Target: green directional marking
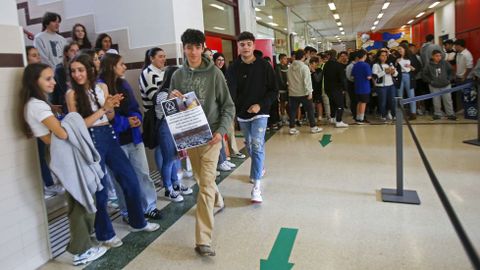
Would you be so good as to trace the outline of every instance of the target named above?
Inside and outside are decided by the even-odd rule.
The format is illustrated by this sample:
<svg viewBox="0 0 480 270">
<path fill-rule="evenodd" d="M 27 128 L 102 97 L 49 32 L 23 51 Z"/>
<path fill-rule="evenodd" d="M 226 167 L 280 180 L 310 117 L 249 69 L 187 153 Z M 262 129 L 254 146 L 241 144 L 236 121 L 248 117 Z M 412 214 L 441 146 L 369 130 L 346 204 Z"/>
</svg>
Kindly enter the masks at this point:
<svg viewBox="0 0 480 270">
<path fill-rule="evenodd" d="M 330 143 L 331 141 L 331 134 L 324 134 L 321 140 L 319 141 L 322 146 L 323 147 L 324 147 Z"/>
<path fill-rule="evenodd" d="M 261 259 L 260 262 L 260 270 L 290 270 L 294 265 L 293 263 L 289 263 L 289 258 L 294 244 L 298 229 L 286 228 L 281 228 L 273 247 L 267 260 Z"/>
</svg>

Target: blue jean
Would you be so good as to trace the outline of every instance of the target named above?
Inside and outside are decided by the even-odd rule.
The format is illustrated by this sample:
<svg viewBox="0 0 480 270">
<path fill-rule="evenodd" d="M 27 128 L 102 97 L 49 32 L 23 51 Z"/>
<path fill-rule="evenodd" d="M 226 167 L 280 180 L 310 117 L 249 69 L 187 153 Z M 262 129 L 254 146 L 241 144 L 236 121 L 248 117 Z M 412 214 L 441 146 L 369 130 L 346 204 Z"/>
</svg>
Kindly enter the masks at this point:
<svg viewBox="0 0 480 270">
<path fill-rule="evenodd" d="M 94 144 L 101 157 L 100 164 L 104 172 L 106 164 L 111 169 L 115 177 L 122 189 L 125 199 L 129 216 L 129 224 L 134 228 L 144 228 L 146 224 L 140 198 L 141 194 L 140 186 L 134 170 L 132 166 L 119 144 L 117 140 L 113 128 L 109 125 L 88 128 Z M 95 220 L 95 230 L 96 236 L 99 241 L 105 241 L 113 238 L 115 234 L 107 209 L 108 193 L 105 188 L 100 191 L 96 192 L 96 198 L 97 210 Z M 102 186 L 106 184 L 106 177 L 101 179 Z"/>
<path fill-rule="evenodd" d="M 37 139 L 37 144 L 39 156 L 41 172 L 41 175 L 45 186 L 48 187 L 54 185 L 54 182 L 49 168 L 45 156 L 46 158 L 46 147 L 45 143 L 40 139 Z"/>
<path fill-rule="evenodd" d="M 150 171 L 148 166 L 148 162 L 146 156 L 144 144 L 142 143 L 136 145 L 132 143 L 120 146 L 126 155 L 133 167 L 140 184 L 141 194 L 141 200 L 143 211 L 143 213 L 147 213 L 157 208 L 156 201 L 157 203 L 157 196 L 155 187 L 153 182 L 150 176 Z M 122 192 L 117 193 L 121 213 L 124 217 L 128 215 L 125 199 Z M 119 186 L 118 181 L 115 181 L 115 189 L 119 191 L 121 187 Z"/>
<path fill-rule="evenodd" d="M 379 106 L 379 110 L 382 118 L 386 118 L 388 110 L 390 110 L 392 116 L 395 116 L 395 100 L 394 100 L 396 89 L 395 85 L 389 85 L 391 86 L 387 86 L 379 87 L 377 89 Z"/>
<path fill-rule="evenodd" d="M 251 163 L 250 178 L 254 180 L 260 180 L 262 176 L 262 172 L 264 167 L 265 153 L 264 144 L 265 146 L 265 134 L 268 118 L 264 117 L 247 122 L 239 121 L 239 124 L 245 139 L 245 146 L 251 158 Z"/>
<path fill-rule="evenodd" d="M 158 139 L 159 145 L 161 152 L 163 161 L 161 171 L 162 180 L 165 188 L 167 189 L 171 188 L 173 184 L 177 184 L 179 181 L 177 174 L 178 169 L 177 156 L 177 151 L 172 136 L 165 119 L 161 120 L 160 121 L 158 133 Z"/>
<path fill-rule="evenodd" d="M 415 96 L 414 89 L 410 87 L 410 74 L 408 73 L 402 73 L 402 79 L 400 87 L 398 90 L 397 96 L 399 97 L 403 97 L 404 89 L 407 93 L 408 98 L 416 97 Z M 415 114 L 416 112 L 416 102 L 412 102 L 411 104 L 410 102 L 410 113 Z"/>
<path fill-rule="evenodd" d="M 227 159 L 227 157 L 225 147 L 223 139 L 221 142 L 221 147 L 219 156 L 218 165 L 219 165 L 226 161 Z"/>
</svg>

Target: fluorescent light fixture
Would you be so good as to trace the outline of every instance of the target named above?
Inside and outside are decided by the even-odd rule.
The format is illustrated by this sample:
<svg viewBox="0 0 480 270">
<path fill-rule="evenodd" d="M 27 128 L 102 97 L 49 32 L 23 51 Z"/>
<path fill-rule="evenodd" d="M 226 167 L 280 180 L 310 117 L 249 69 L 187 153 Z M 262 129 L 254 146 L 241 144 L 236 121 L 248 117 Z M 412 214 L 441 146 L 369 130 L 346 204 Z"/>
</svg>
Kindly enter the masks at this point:
<svg viewBox="0 0 480 270">
<path fill-rule="evenodd" d="M 282 28 L 285 30 L 283 31 L 288 31 L 288 29 L 286 28 Z"/>
<path fill-rule="evenodd" d="M 371 30 L 375 30 L 376 28 L 376 26 L 372 26 L 371 29 Z"/>
<path fill-rule="evenodd" d="M 273 22 L 269 22 L 268 24 L 272 26 L 276 26 L 275 27 L 279 25 Z"/>
<path fill-rule="evenodd" d="M 441 2 L 437 1 L 433 3 L 427 8 L 431 8 L 430 9 L 435 7 L 436 6 Z"/>
<path fill-rule="evenodd" d="M 256 15 L 256 20 L 262 20 L 262 18 L 257 16 Z"/>
<path fill-rule="evenodd" d="M 345 32 L 343 31 L 340 33 L 343 35 L 345 35 Z"/>
<path fill-rule="evenodd" d="M 310 39 L 315 40 L 317 39 L 314 37 Z"/>
<path fill-rule="evenodd" d="M 390 2 L 385 2 L 382 8 L 382 10 L 384 10 L 388 8 L 390 4 Z"/>
<path fill-rule="evenodd" d="M 295 32 L 290 33 L 293 35 L 297 35 L 297 33 Z"/>
<path fill-rule="evenodd" d="M 255 8 L 256 13 L 257 12 L 260 12 L 262 10 L 258 8 Z"/>
<path fill-rule="evenodd" d="M 384 13 L 379 13 L 377 17 L 379 19 L 381 19 L 383 17 Z"/>
<path fill-rule="evenodd" d="M 268 18 L 273 19 L 273 16 L 271 15 L 269 15 Z"/>
<path fill-rule="evenodd" d="M 333 2 L 329 2 L 331 3 L 328 3 L 329 9 L 332 11 L 336 10 L 336 7 L 334 3 Z"/>
<path fill-rule="evenodd" d="M 419 13 L 417 16 L 416 14 L 416 18 L 418 18 L 424 15 L 425 13 L 426 12 L 423 12 Z"/>
<path fill-rule="evenodd" d="M 341 22 L 337 22 L 338 27 L 339 26 L 342 26 L 342 23 Z"/>
<path fill-rule="evenodd" d="M 412 19 L 408 21 L 407 24 L 410 24 L 414 22 L 414 20 Z"/>
<path fill-rule="evenodd" d="M 345 29 L 343 27 L 339 27 L 339 30 L 342 31 Z"/>
<path fill-rule="evenodd" d="M 340 18 L 339 14 L 335 13 L 336 14 L 333 14 L 334 19 L 339 20 Z"/>
<path fill-rule="evenodd" d="M 373 24 L 373 25 L 377 25 L 379 22 L 379 20 L 376 20 Z"/>
<path fill-rule="evenodd" d="M 224 31 L 225 29 L 225 28 L 214 26 L 216 27 L 212 27 L 217 30 Z"/>
<path fill-rule="evenodd" d="M 226 9 L 222 6 L 215 4 L 210 4 L 210 6 L 218 9 L 223 11 L 224 10 Z"/>
<path fill-rule="evenodd" d="M 334 37 L 338 39 L 340 37 L 337 35 Z"/>
</svg>

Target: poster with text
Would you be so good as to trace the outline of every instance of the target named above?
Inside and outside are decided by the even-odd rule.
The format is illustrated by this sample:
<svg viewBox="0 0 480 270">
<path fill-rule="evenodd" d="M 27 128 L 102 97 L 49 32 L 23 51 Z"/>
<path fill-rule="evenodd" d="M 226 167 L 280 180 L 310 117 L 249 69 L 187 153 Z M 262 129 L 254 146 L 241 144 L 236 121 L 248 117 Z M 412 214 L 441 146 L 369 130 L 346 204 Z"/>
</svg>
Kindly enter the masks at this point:
<svg viewBox="0 0 480 270">
<path fill-rule="evenodd" d="M 164 101 L 161 104 L 167 123 L 178 151 L 196 147 L 206 144 L 212 139 L 212 134 L 205 114 L 194 92 L 190 92 L 181 97 L 179 97 Z"/>
</svg>

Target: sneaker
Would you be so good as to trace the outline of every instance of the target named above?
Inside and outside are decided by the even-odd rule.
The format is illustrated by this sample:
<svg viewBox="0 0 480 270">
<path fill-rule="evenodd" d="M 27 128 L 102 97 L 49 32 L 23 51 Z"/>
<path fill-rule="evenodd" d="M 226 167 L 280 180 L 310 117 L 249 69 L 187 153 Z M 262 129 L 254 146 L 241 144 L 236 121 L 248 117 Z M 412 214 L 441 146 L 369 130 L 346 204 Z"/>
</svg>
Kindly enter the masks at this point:
<svg viewBox="0 0 480 270">
<path fill-rule="evenodd" d="M 65 190 L 61 185 L 55 184 L 50 186 L 45 186 L 45 194 L 54 194 L 52 195 L 62 194 L 66 191 Z"/>
<path fill-rule="evenodd" d="M 324 121 L 322 120 L 324 119 L 320 116 L 316 119 L 320 122 Z"/>
<path fill-rule="evenodd" d="M 115 234 L 115 236 L 108 240 L 104 241 L 100 241 L 104 246 L 113 248 L 115 247 L 119 247 L 123 245 L 123 243 L 121 239 L 117 236 Z"/>
<path fill-rule="evenodd" d="M 206 245 L 197 245 L 195 248 L 195 250 L 199 255 L 204 256 L 215 256 L 216 254 L 215 252 L 210 246 Z"/>
<path fill-rule="evenodd" d="M 322 131 L 324 129 L 317 127 L 319 126 L 314 126 L 316 127 L 312 127 L 310 130 L 311 133 L 318 133 Z"/>
<path fill-rule="evenodd" d="M 251 193 L 251 202 L 254 203 L 262 203 L 263 201 L 261 194 L 261 191 L 259 187 L 253 187 Z"/>
<path fill-rule="evenodd" d="M 345 123 L 343 121 L 335 123 L 335 127 L 338 128 L 348 128 L 349 126 L 349 125 Z"/>
<path fill-rule="evenodd" d="M 230 168 L 234 168 L 237 166 L 235 164 L 227 160 L 225 162 Z"/>
<path fill-rule="evenodd" d="M 160 210 L 155 208 L 154 210 L 150 211 L 144 215 L 146 218 L 155 219 L 153 220 L 158 220 L 163 218 L 163 215 Z"/>
<path fill-rule="evenodd" d="M 432 119 L 435 120 L 440 120 L 441 118 L 441 116 L 437 115 L 433 115 Z"/>
<path fill-rule="evenodd" d="M 328 123 L 335 124 L 336 123 L 336 119 L 335 118 L 331 118 L 327 120 L 330 122 Z"/>
<path fill-rule="evenodd" d="M 239 153 L 235 153 L 231 155 L 231 158 L 244 159 L 246 158 L 246 155 L 242 154 L 244 153 L 237 152 Z"/>
<path fill-rule="evenodd" d="M 389 112 L 386 117 L 387 119 L 388 120 L 392 120 L 393 118 L 391 113 Z"/>
<path fill-rule="evenodd" d="M 299 127 L 301 126 L 301 122 L 298 120 L 295 121 L 296 126 L 300 126 Z"/>
<path fill-rule="evenodd" d="M 81 254 L 78 254 L 74 255 L 73 260 L 73 265 L 76 266 L 86 264 L 95 260 L 99 258 L 105 254 L 108 249 L 105 247 L 100 246 L 98 247 L 93 247 L 89 249 L 85 252 Z"/>
<path fill-rule="evenodd" d="M 295 135 L 299 134 L 299 130 L 298 130 L 295 128 L 290 128 L 289 133 L 291 135 Z"/>
<path fill-rule="evenodd" d="M 185 170 L 183 174 L 183 178 L 187 178 L 188 179 L 193 177 L 193 173 L 194 172 L 190 171 Z"/>
<path fill-rule="evenodd" d="M 193 190 L 189 187 L 182 184 L 178 185 L 174 184 L 173 186 L 173 190 L 180 193 L 180 194 L 185 195 L 189 195 L 193 193 Z"/>
<path fill-rule="evenodd" d="M 216 177 L 220 176 L 221 173 L 218 171 L 216 171 Z"/>
<path fill-rule="evenodd" d="M 229 166 L 224 162 L 222 163 L 221 164 L 217 166 L 217 170 L 227 172 L 227 171 L 231 171 L 231 167 Z"/>
<path fill-rule="evenodd" d="M 214 215 L 215 215 L 223 211 L 225 207 L 224 199 L 220 201 L 216 202 L 214 206 Z"/>
<path fill-rule="evenodd" d="M 365 121 L 366 120 L 358 120 L 358 119 L 354 122 L 358 125 L 362 125 L 366 124 Z"/>
<path fill-rule="evenodd" d="M 165 197 L 169 199 L 170 201 L 175 202 L 182 202 L 184 200 L 183 196 L 179 192 L 172 189 L 171 191 L 167 189 L 165 191 Z"/>
<path fill-rule="evenodd" d="M 133 228 L 132 227 L 131 232 L 139 232 L 143 231 L 148 232 L 152 232 L 158 230 L 160 227 L 160 225 L 156 223 L 152 223 L 148 222 L 147 223 L 145 226 L 145 227 L 139 229 Z"/>
<path fill-rule="evenodd" d="M 457 119 L 458 118 L 454 115 L 449 115 L 451 116 L 447 116 L 448 121 L 449 120 L 456 121 Z"/>
<path fill-rule="evenodd" d="M 128 216 L 123 216 L 122 214 L 122 220 L 124 223 L 129 224 L 129 220 Z"/>
<path fill-rule="evenodd" d="M 385 122 L 387 121 L 387 118 L 385 117 L 380 117 L 380 121 Z"/>
</svg>

